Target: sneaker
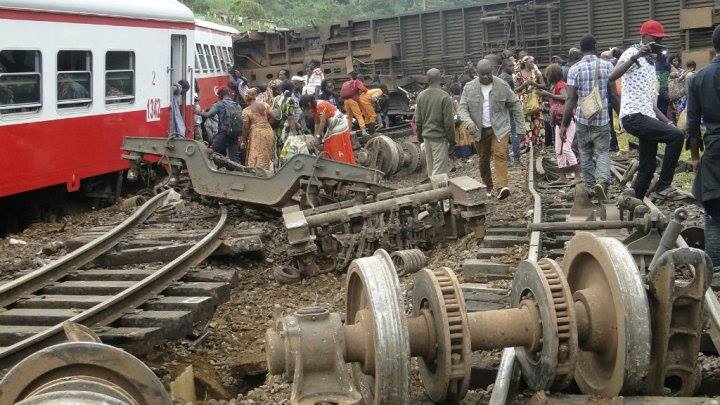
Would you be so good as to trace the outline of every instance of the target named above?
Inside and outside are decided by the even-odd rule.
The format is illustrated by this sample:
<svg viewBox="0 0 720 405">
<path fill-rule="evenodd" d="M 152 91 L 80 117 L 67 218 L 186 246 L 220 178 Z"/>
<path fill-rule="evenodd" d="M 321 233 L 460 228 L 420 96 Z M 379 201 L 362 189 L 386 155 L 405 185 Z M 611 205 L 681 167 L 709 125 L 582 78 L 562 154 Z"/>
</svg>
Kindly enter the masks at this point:
<svg viewBox="0 0 720 405">
<path fill-rule="evenodd" d="M 603 186 L 603 185 L 598 183 L 594 187 L 594 194 L 596 198 L 597 196 L 598 201 L 605 201 L 607 198 L 605 190 Z"/>
<path fill-rule="evenodd" d="M 507 187 L 503 187 L 498 193 L 497 195 L 497 199 L 499 200 L 503 200 L 509 196 L 510 195 L 510 191 Z"/>
</svg>

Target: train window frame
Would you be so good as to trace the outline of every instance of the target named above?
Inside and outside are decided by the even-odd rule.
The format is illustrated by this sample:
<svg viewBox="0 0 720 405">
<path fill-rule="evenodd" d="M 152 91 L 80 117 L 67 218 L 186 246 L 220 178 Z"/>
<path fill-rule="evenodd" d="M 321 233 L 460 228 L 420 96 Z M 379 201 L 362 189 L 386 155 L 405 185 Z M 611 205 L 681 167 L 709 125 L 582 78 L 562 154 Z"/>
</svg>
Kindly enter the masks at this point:
<svg viewBox="0 0 720 405">
<path fill-rule="evenodd" d="M 201 69 L 202 73 L 207 73 L 208 71 L 208 66 L 203 49 L 203 44 L 199 43 L 196 43 L 196 53 L 200 61 Z"/>
<path fill-rule="evenodd" d="M 37 76 L 38 98 L 37 102 L 0 105 L 0 118 L 5 118 L 14 116 L 37 115 L 42 111 L 44 94 L 43 91 L 43 58 L 42 51 L 37 48 L 1 48 L 0 52 L 11 51 L 35 52 L 35 72 L 13 72 L 15 73 L 0 72 L 0 81 L 5 76 Z"/>
<path fill-rule="evenodd" d="M 231 69 L 233 66 L 230 59 L 229 54 L 227 47 L 221 47 L 222 53 L 223 54 L 225 58 L 225 63 L 226 69 L 230 74 Z"/>
<path fill-rule="evenodd" d="M 231 47 L 225 47 L 226 50 L 228 54 L 228 61 L 230 65 L 231 68 L 234 68 L 235 64 L 234 63 L 234 59 L 233 48 Z"/>
<path fill-rule="evenodd" d="M 117 106 L 121 106 L 134 105 L 137 98 L 137 88 L 136 84 L 137 80 L 136 69 L 136 53 L 134 50 L 120 49 L 113 49 L 105 51 L 104 63 L 104 98 L 106 107 Z M 108 73 L 127 73 L 131 73 L 132 93 L 131 95 L 115 96 L 108 96 Z M 127 53 L 130 57 L 127 69 L 108 69 L 108 62 L 107 58 L 110 53 Z"/>
<path fill-rule="evenodd" d="M 212 45 L 210 47 L 212 57 L 215 62 L 215 73 L 219 73 L 223 71 L 222 65 L 218 56 L 217 47 L 218 46 Z"/>
<path fill-rule="evenodd" d="M 93 100 L 93 55 L 91 50 L 85 49 L 60 49 L 56 54 L 56 76 L 55 74 L 56 84 L 55 88 L 56 92 L 56 106 L 59 111 L 66 111 L 70 109 L 89 109 L 92 104 Z M 60 74 L 87 74 L 88 87 L 86 90 L 89 97 L 81 98 L 77 98 L 62 100 L 60 98 Z M 89 70 L 60 70 L 61 54 L 64 52 L 85 52 L 86 66 Z"/>
<path fill-rule="evenodd" d="M 221 72 L 225 72 L 227 69 L 227 61 L 225 56 L 222 51 L 223 47 L 219 46 L 217 48 L 218 56 L 220 60 L 220 63 L 222 68 Z"/>
<path fill-rule="evenodd" d="M 203 44 L 207 62 L 208 62 L 208 73 L 213 73 L 216 69 L 216 68 L 213 61 L 211 56 L 210 45 L 206 44 Z"/>
</svg>

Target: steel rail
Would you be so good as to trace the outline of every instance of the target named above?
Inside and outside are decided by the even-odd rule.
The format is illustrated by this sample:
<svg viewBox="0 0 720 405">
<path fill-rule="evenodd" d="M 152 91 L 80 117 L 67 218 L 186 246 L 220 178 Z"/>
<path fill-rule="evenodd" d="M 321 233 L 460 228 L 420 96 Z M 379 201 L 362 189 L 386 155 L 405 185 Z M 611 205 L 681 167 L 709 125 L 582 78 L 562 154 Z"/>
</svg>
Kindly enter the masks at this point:
<svg viewBox="0 0 720 405">
<path fill-rule="evenodd" d="M 514 348 L 505 348 L 503 352 L 490 401 L 490 405 L 503 405 L 510 402 L 510 396 L 519 381 L 519 369 L 516 365 Z M 705 304 L 708 310 L 710 325 L 708 332 L 715 347 L 720 353 L 720 302 L 712 289 L 708 288 L 704 295 Z M 541 198 L 534 188 L 534 151 L 531 147 L 528 178 L 529 188 L 534 200 L 534 208 L 533 223 L 541 222 Z M 528 259 L 533 260 L 538 260 L 540 241 L 540 232 L 534 231 L 531 235 Z M 659 209 L 648 197 L 642 200 L 650 209 L 661 217 L 665 217 Z M 611 172 L 618 181 L 622 182 L 624 175 L 619 167 L 611 166 Z M 676 243 L 678 248 L 689 247 L 682 236 L 678 236 Z"/>
<path fill-rule="evenodd" d="M 137 283 L 105 301 L 74 316 L 66 321 L 77 323 L 89 327 L 104 326 L 116 320 L 130 310 L 134 309 L 161 292 L 181 277 L 194 266 L 200 263 L 212 253 L 222 242 L 223 231 L 227 223 L 227 209 L 221 205 L 220 212 L 220 219 L 212 231 L 187 251 L 160 269 Z M 30 337 L 5 348 L 0 351 L 0 369 L 8 368 L 38 350 L 64 340 L 63 324 L 60 323 Z"/>
<path fill-rule="evenodd" d="M 0 308 L 5 307 L 15 302 L 25 295 L 38 291 L 46 285 L 59 279 L 93 260 L 109 250 L 138 225 L 142 223 L 161 205 L 170 190 L 166 190 L 150 199 L 119 225 L 91 242 L 49 264 L 0 286 Z"/>
<path fill-rule="evenodd" d="M 503 405 L 509 402 L 511 393 L 515 390 L 519 381 L 519 369 L 516 360 L 516 352 L 514 346 L 503 349 L 501 359 L 490 400 L 490 405 Z M 542 222 L 542 203 L 540 194 L 535 189 L 535 177 L 534 173 L 535 163 L 534 148 L 530 148 L 529 156 L 528 175 L 528 188 L 533 198 L 533 215 L 532 222 L 535 224 Z M 528 260 L 538 261 L 541 245 L 540 231 L 535 230 L 530 233 L 530 240 L 528 254 Z"/>
</svg>

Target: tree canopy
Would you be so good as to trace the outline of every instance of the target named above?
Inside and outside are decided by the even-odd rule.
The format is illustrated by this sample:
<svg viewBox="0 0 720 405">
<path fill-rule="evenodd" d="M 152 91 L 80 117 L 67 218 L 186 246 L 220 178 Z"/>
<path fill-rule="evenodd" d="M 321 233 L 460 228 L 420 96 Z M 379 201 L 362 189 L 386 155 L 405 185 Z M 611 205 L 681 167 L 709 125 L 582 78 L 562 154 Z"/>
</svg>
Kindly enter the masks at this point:
<svg viewBox="0 0 720 405">
<path fill-rule="evenodd" d="M 309 1 L 287 0 L 181 0 L 197 14 L 213 20 L 221 19 L 232 25 L 238 25 L 240 29 L 279 27 L 297 27 L 306 25 L 327 23 L 349 19 L 356 20 L 386 16 L 402 13 L 473 4 L 478 4 L 478 0 L 399 0 L 395 1 L 379 0 L 315 0 Z"/>
</svg>

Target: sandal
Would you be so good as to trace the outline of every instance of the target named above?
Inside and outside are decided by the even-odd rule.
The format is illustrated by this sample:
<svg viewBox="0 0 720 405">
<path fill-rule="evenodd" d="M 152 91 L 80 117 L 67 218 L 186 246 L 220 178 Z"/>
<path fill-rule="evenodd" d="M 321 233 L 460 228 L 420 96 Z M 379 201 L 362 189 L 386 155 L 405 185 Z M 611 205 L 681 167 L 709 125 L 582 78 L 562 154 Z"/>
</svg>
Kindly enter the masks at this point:
<svg viewBox="0 0 720 405">
<path fill-rule="evenodd" d="M 567 179 L 566 181 L 562 181 L 558 179 L 559 180 L 555 180 L 547 184 L 550 186 L 564 186 L 568 184 Z"/>
<path fill-rule="evenodd" d="M 679 191 L 673 186 L 669 186 L 663 190 L 654 192 L 650 195 L 654 199 L 668 201 L 679 201 L 685 199 L 686 195 Z"/>
</svg>

